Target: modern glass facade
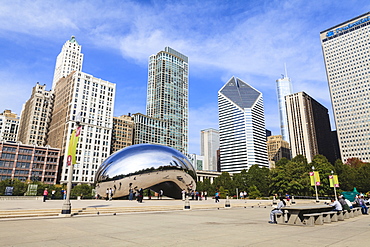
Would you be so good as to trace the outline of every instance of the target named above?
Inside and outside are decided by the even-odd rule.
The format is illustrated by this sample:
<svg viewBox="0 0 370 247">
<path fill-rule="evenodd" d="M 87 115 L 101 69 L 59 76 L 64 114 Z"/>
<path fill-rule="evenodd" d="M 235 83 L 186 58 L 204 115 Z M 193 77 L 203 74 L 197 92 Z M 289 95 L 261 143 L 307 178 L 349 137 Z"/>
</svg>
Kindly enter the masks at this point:
<svg viewBox="0 0 370 247">
<path fill-rule="evenodd" d="M 364 162 L 370 162 L 370 95 L 370 69 L 369 65 L 370 51 L 369 39 L 370 31 L 370 12 L 362 15 L 320 32 L 320 36 L 325 63 L 335 120 L 342 162 L 346 162 L 350 158 L 354 157 L 358 158 Z"/>
<path fill-rule="evenodd" d="M 150 56 L 149 61 L 147 103 L 146 114 L 150 117 L 165 121 L 166 121 L 168 125 L 169 135 L 166 141 L 165 145 L 176 149 L 183 153 L 187 153 L 188 147 L 188 58 L 184 55 L 176 51 L 169 47 L 165 47 L 165 51 L 160 51 L 158 54 Z"/>
<path fill-rule="evenodd" d="M 276 80 L 277 95 L 279 111 L 280 120 L 280 124 L 281 134 L 283 138 L 283 140 L 289 142 L 289 136 L 287 118 L 286 108 L 285 101 L 285 96 L 289 95 L 293 93 L 292 86 L 290 78 L 285 75 L 284 74 L 283 78 Z"/>
<path fill-rule="evenodd" d="M 248 170 L 251 166 L 256 164 L 260 166 L 268 167 L 269 165 L 267 154 L 265 128 L 265 123 L 262 94 L 252 87 L 238 78 L 233 77 L 218 91 L 218 98 L 220 137 L 220 155 L 221 171 L 236 173 L 244 169 Z"/>
</svg>

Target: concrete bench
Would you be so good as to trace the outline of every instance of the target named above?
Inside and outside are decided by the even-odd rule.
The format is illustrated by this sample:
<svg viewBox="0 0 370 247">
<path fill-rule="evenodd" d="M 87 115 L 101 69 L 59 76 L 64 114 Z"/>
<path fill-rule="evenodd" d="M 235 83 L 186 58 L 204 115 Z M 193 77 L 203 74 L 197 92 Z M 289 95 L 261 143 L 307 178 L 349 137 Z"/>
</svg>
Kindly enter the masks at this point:
<svg viewBox="0 0 370 247">
<path fill-rule="evenodd" d="M 350 212 L 346 210 L 344 210 L 342 211 L 344 219 L 349 219 L 350 218 L 350 214 L 351 210 Z"/>
<path fill-rule="evenodd" d="M 337 214 L 338 221 L 344 221 L 344 218 L 343 211 L 335 211 Z"/>
<path fill-rule="evenodd" d="M 361 207 L 355 207 L 352 209 L 355 217 L 361 215 Z"/>
<path fill-rule="evenodd" d="M 310 214 L 303 214 L 303 224 L 307 226 L 322 225 L 323 225 L 323 217 L 322 213 L 314 213 Z"/>
<path fill-rule="evenodd" d="M 284 224 L 285 223 L 284 214 L 282 213 L 276 213 L 275 215 L 277 224 Z"/>
<path fill-rule="evenodd" d="M 325 223 L 337 222 L 338 220 L 337 213 L 333 211 L 328 211 L 330 212 L 324 212 L 322 213 L 324 222 Z"/>
</svg>

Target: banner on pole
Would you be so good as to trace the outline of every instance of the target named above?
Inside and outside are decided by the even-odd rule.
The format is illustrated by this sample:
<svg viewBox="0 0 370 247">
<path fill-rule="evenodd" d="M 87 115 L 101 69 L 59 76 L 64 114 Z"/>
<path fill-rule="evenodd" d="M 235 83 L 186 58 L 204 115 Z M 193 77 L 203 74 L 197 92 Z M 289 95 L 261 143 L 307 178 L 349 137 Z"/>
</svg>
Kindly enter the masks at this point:
<svg viewBox="0 0 370 247">
<path fill-rule="evenodd" d="M 81 132 L 81 127 L 80 125 L 77 129 L 73 130 L 71 135 L 68 149 L 67 164 L 69 166 L 73 164 L 76 164 L 76 151 L 77 145 L 79 138 L 79 136 Z"/>
<path fill-rule="evenodd" d="M 319 172 L 316 171 L 308 173 L 310 174 L 310 178 L 311 186 L 320 185 L 320 179 Z"/>
<path fill-rule="evenodd" d="M 331 187 L 339 187 L 339 185 L 338 176 L 336 175 L 329 175 L 330 188 Z"/>
</svg>

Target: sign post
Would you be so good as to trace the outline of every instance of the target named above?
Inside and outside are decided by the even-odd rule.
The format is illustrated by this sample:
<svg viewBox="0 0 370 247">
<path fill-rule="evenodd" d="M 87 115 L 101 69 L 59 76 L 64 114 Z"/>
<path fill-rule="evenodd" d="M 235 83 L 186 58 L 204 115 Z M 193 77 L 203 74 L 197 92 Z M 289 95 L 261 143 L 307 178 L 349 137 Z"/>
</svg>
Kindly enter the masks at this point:
<svg viewBox="0 0 370 247">
<path fill-rule="evenodd" d="M 334 189 L 334 193 L 336 201 L 337 200 L 336 187 L 340 187 L 339 186 L 338 176 L 336 175 L 334 175 L 334 171 L 331 171 L 331 174 L 333 175 L 329 175 L 330 188 L 331 187 L 335 188 Z"/>
<path fill-rule="evenodd" d="M 319 202 L 318 195 L 317 186 L 320 185 L 320 181 L 319 172 L 315 172 L 314 169 L 315 169 L 313 165 L 312 168 L 313 172 L 310 172 L 311 187 L 313 185 L 315 186 L 316 200 L 317 204 Z"/>
<path fill-rule="evenodd" d="M 76 150 L 79 137 L 81 133 L 81 129 L 82 127 L 79 122 L 76 122 L 76 126 L 77 125 L 76 129 L 72 131 L 69 144 L 68 151 L 67 161 L 67 165 L 69 168 L 66 198 L 63 205 L 61 213 L 61 216 L 71 216 L 71 210 L 70 195 L 72 187 L 72 181 L 74 164 L 76 164 Z"/>
</svg>

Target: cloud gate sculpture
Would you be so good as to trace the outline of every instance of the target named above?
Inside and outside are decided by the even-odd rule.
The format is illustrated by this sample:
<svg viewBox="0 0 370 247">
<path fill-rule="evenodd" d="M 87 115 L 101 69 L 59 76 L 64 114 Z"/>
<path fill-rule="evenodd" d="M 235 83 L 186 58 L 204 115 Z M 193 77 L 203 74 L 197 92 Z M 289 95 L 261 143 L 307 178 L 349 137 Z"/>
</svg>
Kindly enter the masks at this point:
<svg viewBox="0 0 370 247">
<path fill-rule="evenodd" d="M 95 177 L 97 193 L 101 196 L 105 196 L 107 188 L 114 189 L 113 198 L 120 198 L 129 195 L 129 189 L 150 189 L 158 193 L 163 189 L 163 195 L 173 198 L 180 199 L 182 195 L 183 188 L 188 192 L 196 189 L 196 173 L 193 167 L 187 158 L 183 154 L 176 150 L 166 146 L 150 144 L 139 144 L 127 147 L 113 154 L 104 161 L 99 168 Z"/>
</svg>

